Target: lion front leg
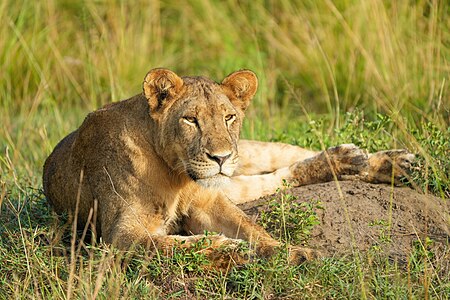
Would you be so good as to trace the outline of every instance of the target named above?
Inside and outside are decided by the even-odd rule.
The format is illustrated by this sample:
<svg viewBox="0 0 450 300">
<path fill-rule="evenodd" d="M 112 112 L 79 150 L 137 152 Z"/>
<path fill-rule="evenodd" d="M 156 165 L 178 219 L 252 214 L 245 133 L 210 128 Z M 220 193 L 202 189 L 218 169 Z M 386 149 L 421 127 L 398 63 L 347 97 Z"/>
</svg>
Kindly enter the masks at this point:
<svg viewBox="0 0 450 300">
<path fill-rule="evenodd" d="M 207 235 L 203 234 L 187 235 L 189 236 L 166 234 L 145 226 L 144 223 L 137 220 L 131 222 L 129 216 L 123 215 L 117 221 L 111 230 L 111 234 L 105 236 L 105 242 L 109 243 L 121 250 L 125 251 L 143 247 L 151 253 L 158 253 L 167 256 L 171 256 L 178 251 L 184 250 L 193 251 L 204 254 L 210 260 L 212 265 L 218 268 L 227 267 L 230 261 L 238 265 L 247 262 L 247 257 L 240 254 L 240 247 L 243 241 L 239 239 L 232 239 L 220 234 L 211 234 Z"/>
<path fill-rule="evenodd" d="M 367 170 L 364 171 L 361 178 L 365 181 L 373 183 L 393 183 L 397 185 L 401 184 L 401 179 L 408 176 L 412 168 L 412 164 L 416 156 L 404 149 L 394 149 L 390 150 L 380 151 L 369 155 Z"/>
<path fill-rule="evenodd" d="M 329 148 L 315 156 L 308 159 L 297 162 L 290 167 L 292 177 L 290 180 L 292 185 L 299 186 L 331 181 L 337 178 L 337 180 L 357 177 L 367 169 L 368 165 L 368 156 L 365 151 L 352 144 L 343 144 L 338 146 Z"/>
<path fill-rule="evenodd" d="M 371 183 L 392 183 L 397 184 L 401 183 L 401 178 L 406 176 L 409 172 L 415 156 L 406 150 L 392 150 L 382 151 L 370 154 L 352 144 L 345 144 L 330 148 L 306 159 L 299 160 L 288 167 L 284 167 L 270 173 L 259 175 L 240 175 L 231 177 L 229 182 L 220 187 L 226 197 L 236 204 L 245 203 L 275 193 L 287 183 L 292 186 L 301 186 L 335 180 L 355 180 L 359 179 Z"/>
<path fill-rule="evenodd" d="M 242 175 L 260 175 L 273 172 L 280 169 L 287 167 L 300 160 L 303 160 L 315 156 L 318 152 L 302 148 L 298 146 L 283 143 L 271 142 L 264 142 L 249 140 L 240 140 L 238 145 L 239 153 L 239 164 L 234 174 L 235 176 Z"/>
<path fill-rule="evenodd" d="M 370 154 L 352 144 L 344 144 L 339 146 L 330 148 L 309 159 L 300 161 L 291 166 L 292 176 L 292 184 L 298 186 L 322 182 L 330 181 L 334 179 L 341 180 L 351 180 L 358 179 L 372 183 L 388 183 L 401 184 L 401 179 L 406 177 L 410 173 L 412 164 L 416 156 L 404 149 L 397 149 L 381 151 Z"/>
<path fill-rule="evenodd" d="M 351 144 L 346 144 L 332 147 L 313 156 L 296 162 L 287 167 L 281 168 L 271 173 L 260 175 L 246 175 L 232 176 L 228 184 L 221 187 L 225 195 L 232 201 L 237 204 L 248 202 L 267 195 L 273 194 L 286 183 L 292 186 L 300 186 L 317 183 L 330 181 L 334 179 L 345 179 L 358 177 L 360 173 L 366 171 L 368 164 L 368 157 L 366 152 Z"/>
<path fill-rule="evenodd" d="M 258 255 L 264 257 L 270 257 L 280 250 L 281 244 L 270 236 L 262 227 L 256 224 L 241 210 L 237 206 L 227 199 L 220 193 L 212 193 L 206 197 L 203 195 L 193 203 L 187 216 L 184 220 L 184 229 L 189 232 L 196 234 L 206 230 L 222 233 L 228 237 L 247 240 Z M 319 255 L 317 251 L 305 247 L 289 246 L 290 259 L 292 263 L 298 263 L 318 257 Z"/>
</svg>

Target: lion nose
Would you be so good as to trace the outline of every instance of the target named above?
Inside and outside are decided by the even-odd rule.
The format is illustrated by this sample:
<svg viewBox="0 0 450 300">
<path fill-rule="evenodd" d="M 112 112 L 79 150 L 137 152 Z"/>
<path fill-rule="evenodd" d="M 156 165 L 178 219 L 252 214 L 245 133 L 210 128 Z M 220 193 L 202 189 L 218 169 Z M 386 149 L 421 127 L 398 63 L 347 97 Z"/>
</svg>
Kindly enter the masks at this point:
<svg viewBox="0 0 450 300">
<path fill-rule="evenodd" d="M 231 153 L 224 155 L 219 155 L 211 154 L 207 153 L 207 157 L 211 160 L 212 160 L 218 163 L 219 166 L 222 166 L 225 161 L 231 156 Z"/>
</svg>

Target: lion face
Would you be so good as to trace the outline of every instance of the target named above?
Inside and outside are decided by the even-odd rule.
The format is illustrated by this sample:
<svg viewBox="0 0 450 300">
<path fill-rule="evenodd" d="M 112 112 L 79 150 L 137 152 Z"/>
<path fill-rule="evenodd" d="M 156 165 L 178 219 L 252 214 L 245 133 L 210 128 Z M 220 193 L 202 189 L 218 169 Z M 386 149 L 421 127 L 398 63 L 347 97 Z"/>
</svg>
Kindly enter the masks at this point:
<svg viewBox="0 0 450 300">
<path fill-rule="evenodd" d="M 257 80 L 253 72 L 249 71 L 240 71 L 233 73 L 227 77 L 219 84 L 202 77 L 179 77 L 171 71 L 164 69 L 155 69 L 148 73 L 144 82 L 144 94 L 148 100 L 150 108 L 150 116 L 156 124 L 158 129 L 155 134 L 157 141 L 158 153 L 175 173 L 188 175 L 192 179 L 205 186 L 219 185 L 225 180 L 232 175 L 238 164 L 238 152 L 237 145 L 245 109 L 256 92 Z"/>
</svg>

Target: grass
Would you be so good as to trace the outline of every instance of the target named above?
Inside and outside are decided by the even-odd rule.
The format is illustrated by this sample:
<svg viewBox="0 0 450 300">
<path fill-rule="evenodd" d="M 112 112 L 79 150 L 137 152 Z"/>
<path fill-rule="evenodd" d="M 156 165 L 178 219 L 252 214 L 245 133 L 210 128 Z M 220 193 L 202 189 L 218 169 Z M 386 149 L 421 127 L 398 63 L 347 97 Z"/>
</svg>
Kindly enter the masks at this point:
<svg viewBox="0 0 450 300">
<path fill-rule="evenodd" d="M 282 141 L 317 149 L 344 142 L 351 142 L 372 150 L 405 147 L 418 154 L 420 170 L 414 173 L 413 188 L 450 199 L 450 100 L 449 91 L 450 57 L 450 8 L 447 1 L 348 1 L 258 1 L 250 2 L 201 0 L 180 2 L 174 1 L 129 2 L 123 1 L 5 1 L 0 3 L 0 117 L 0 299 L 19 298 L 170 298 L 196 297 L 201 298 L 446 298 L 450 294 L 449 277 L 432 271 L 425 258 L 429 254 L 416 250 L 405 267 L 369 254 L 352 257 L 335 257 L 296 267 L 286 265 L 283 254 L 269 261 L 257 261 L 222 273 L 200 267 L 209 263 L 197 252 L 182 253 L 172 258 L 154 259 L 141 252 L 129 257 L 115 252 L 105 245 L 71 245 L 71 230 L 53 216 L 41 191 L 41 170 L 44 160 L 59 140 L 79 125 L 88 112 L 106 103 L 126 98 L 140 92 L 142 79 L 149 68 L 165 66 L 183 75 L 204 75 L 219 80 L 232 71 L 243 68 L 253 69 L 259 75 L 260 87 L 243 128 L 243 137 Z M 289 231 L 306 236 L 311 222 Z M 302 216 L 293 214 L 292 220 Z"/>
</svg>

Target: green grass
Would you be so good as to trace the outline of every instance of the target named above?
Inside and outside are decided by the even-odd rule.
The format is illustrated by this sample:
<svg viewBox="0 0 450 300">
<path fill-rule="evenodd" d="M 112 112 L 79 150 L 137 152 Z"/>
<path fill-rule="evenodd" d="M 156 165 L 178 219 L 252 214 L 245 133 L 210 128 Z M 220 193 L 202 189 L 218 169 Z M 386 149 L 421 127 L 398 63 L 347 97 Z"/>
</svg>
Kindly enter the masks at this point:
<svg viewBox="0 0 450 300">
<path fill-rule="evenodd" d="M 44 160 L 59 140 L 78 126 L 88 112 L 106 103 L 126 98 L 140 92 L 144 74 L 153 67 L 167 67 L 182 75 L 205 75 L 219 81 L 230 72 L 243 68 L 253 69 L 259 75 L 260 87 L 243 128 L 243 136 L 249 138 L 282 141 L 317 149 L 345 142 L 352 142 L 373 151 L 388 148 L 407 148 L 419 155 L 417 171 L 413 175 L 413 188 L 450 199 L 450 96 L 449 92 L 450 56 L 450 7 L 447 1 L 362 1 L 350 0 L 328 1 L 214 1 L 210 0 L 149 2 L 105 1 L 6 1 L 0 3 L 0 203 L 0 299 L 21 298 L 137 298 L 141 297 L 266 298 L 274 297 L 299 298 L 446 298 L 450 293 L 449 278 L 427 263 L 428 254 L 418 249 L 404 265 L 367 253 L 354 257 L 335 257 L 296 267 L 286 265 L 283 254 L 269 261 L 257 261 L 222 273 L 198 267 L 209 263 L 196 252 L 182 253 L 172 258 L 151 259 L 142 252 L 127 258 L 103 245 L 72 247 L 70 229 L 52 215 L 41 192 L 41 170 Z M 312 219 L 288 230 L 296 236 L 305 236 L 314 223 Z M 279 209 L 275 213 L 289 213 L 292 220 L 308 216 Z"/>
</svg>

